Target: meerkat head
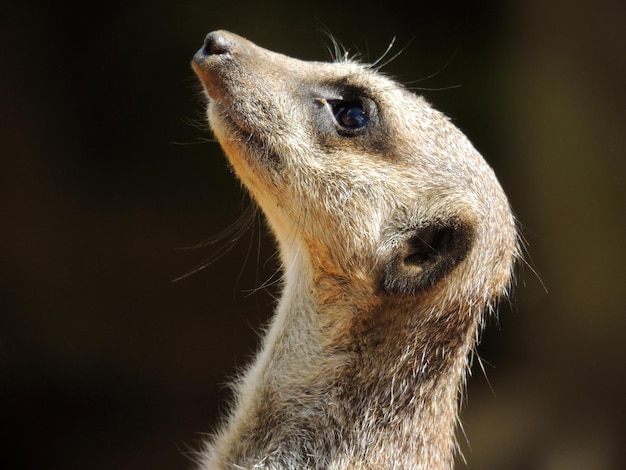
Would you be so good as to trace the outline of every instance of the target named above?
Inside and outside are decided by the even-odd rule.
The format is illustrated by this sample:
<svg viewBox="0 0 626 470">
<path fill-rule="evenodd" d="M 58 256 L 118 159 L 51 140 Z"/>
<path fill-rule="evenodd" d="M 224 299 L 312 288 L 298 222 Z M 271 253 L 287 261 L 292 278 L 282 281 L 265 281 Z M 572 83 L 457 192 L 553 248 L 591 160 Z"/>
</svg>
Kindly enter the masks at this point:
<svg viewBox="0 0 626 470">
<path fill-rule="evenodd" d="M 207 92 L 209 123 L 236 172 L 264 212 L 278 240 L 286 268 L 298 255 L 307 258 L 313 278 L 328 276 L 359 286 L 359 292 L 379 296 L 443 295 L 449 301 L 487 302 L 507 289 L 517 248 L 514 221 L 504 194 L 493 172 L 461 132 L 423 99 L 371 68 L 354 62 L 327 63 L 300 61 L 259 47 L 245 39 L 223 30 L 209 33 L 191 64 Z M 453 280 L 454 290 L 440 288 L 446 278 Z"/>
</svg>

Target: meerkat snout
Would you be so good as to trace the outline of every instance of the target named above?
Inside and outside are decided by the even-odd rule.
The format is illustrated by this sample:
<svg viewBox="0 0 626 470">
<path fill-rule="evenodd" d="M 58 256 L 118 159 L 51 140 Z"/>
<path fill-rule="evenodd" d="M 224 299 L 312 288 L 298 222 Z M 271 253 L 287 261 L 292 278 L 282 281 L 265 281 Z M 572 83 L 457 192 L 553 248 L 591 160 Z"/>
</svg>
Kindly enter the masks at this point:
<svg viewBox="0 0 626 470">
<path fill-rule="evenodd" d="M 378 469 L 451 470 L 454 461 L 458 400 L 478 333 L 497 299 L 507 293 L 518 251 L 514 218 L 504 193 L 490 167 L 457 127 L 425 101 L 373 68 L 350 60 L 334 63 L 301 61 L 260 47 L 241 37 L 222 30 L 209 33 L 191 63 L 205 90 L 209 124 L 240 180 L 261 208 L 278 242 L 285 282 L 275 314 L 256 359 L 236 385 L 234 407 L 203 453 L 202 469 Z"/>
</svg>

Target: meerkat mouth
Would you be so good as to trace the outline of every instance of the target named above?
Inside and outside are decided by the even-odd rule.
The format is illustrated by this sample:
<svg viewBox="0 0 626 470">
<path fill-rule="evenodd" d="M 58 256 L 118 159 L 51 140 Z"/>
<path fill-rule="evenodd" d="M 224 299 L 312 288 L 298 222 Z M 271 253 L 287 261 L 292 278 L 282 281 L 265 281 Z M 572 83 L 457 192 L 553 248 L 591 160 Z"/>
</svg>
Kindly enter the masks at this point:
<svg viewBox="0 0 626 470">
<path fill-rule="evenodd" d="M 223 104 L 219 99 L 210 98 L 210 105 L 215 110 L 211 114 L 211 122 L 214 127 L 218 127 L 227 134 L 228 137 L 234 140 L 246 143 L 249 147 L 253 139 L 252 145 L 256 144 L 261 138 L 254 133 L 250 126 L 248 126 L 232 112 L 232 107 L 227 104 Z"/>
<path fill-rule="evenodd" d="M 220 126 L 231 133 L 237 134 L 240 132 L 246 135 L 252 135 L 251 126 L 247 126 L 243 121 L 234 111 L 233 101 L 238 101 L 230 99 L 226 84 L 228 75 L 225 71 L 228 67 L 228 62 L 231 62 L 232 54 L 223 47 L 219 47 L 220 42 L 206 41 L 204 46 L 195 54 L 192 63 L 192 67 L 201 80 L 209 105 L 212 110 L 211 115 L 212 120 L 218 119 Z"/>
<path fill-rule="evenodd" d="M 276 152 L 262 133 L 253 131 L 252 126 L 247 125 L 238 115 L 232 112 L 232 107 L 224 104 L 222 100 L 210 98 L 211 110 L 209 121 L 217 137 L 220 142 L 227 140 L 231 149 L 236 148 L 236 152 L 239 157 L 244 159 L 252 168 L 261 167 L 268 169 L 273 169 L 280 170 L 284 162 L 280 155 Z"/>
<path fill-rule="evenodd" d="M 237 103 L 242 100 L 241 91 L 233 91 L 230 82 L 230 75 L 234 73 L 232 69 L 236 65 L 235 54 L 231 51 L 232 46 L 225 38 L 220 37 L 206 40 L 204 46 L 193 56 L 192 67 L 201 80 L 209 105 L 209 121 L 219 140 L 226 139 L 239 149 L 238 153 L 243 154 L 247 157 L 256 156 L 253 160 L 279 161 L 278 156 L 271 149 L 268 140 L 253 123 L 254 119 L 247 116 L 245 112 L 238 108 Z"/>
</svg>

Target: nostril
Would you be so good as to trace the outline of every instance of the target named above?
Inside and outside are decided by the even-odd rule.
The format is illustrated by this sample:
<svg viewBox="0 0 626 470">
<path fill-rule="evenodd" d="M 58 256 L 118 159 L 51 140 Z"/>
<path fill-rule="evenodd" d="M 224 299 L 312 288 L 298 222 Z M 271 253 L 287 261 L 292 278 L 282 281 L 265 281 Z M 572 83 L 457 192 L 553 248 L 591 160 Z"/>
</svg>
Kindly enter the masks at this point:
<svg viewBox="0 0 626 470">
<path fill-rule="evenodd" d="M 205 55 L 220 55 L 229 53 L 233 51 L 234 44 L 223 35 L 219 32 L 210 32 L 206 37 L 204 41 L 204 45 L 202 50 Z"/>
</svg>

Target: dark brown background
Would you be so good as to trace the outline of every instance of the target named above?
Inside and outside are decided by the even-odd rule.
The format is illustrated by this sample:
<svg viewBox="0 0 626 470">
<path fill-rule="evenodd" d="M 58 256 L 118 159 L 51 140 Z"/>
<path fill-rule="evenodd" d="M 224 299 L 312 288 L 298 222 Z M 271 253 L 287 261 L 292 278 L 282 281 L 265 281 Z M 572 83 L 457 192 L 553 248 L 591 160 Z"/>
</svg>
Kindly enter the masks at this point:
<svg viewBox="0 0 626 470">
<path fill-rule="evenodd" d="M 214 422 L 227 397 L 226 378 L 249 360 L 259 328 L 272 312 L 274 288 L 256 290 L 275 273 L 272 242 L 257 220 L 227 255 L 197 274 L 172 282 L 231 241 L 193 250 L 177 249 L 199 243 L 229 227 L 249 204 L 208 131 L 192 124 L 203 121 L 203 109 L 189 61 L 209 30 L 226 27 L 274 50 L 307 59 L 327 60 L 325 29 L 366 60 L 375 60 L 396 35 L 395 51 L 406 50 L 384 70 L 420 91 L 463 129 L 496 170 L 521 222 L 534 269 L 522 269 L 512 309 L 505 307 L 486 332 L 481 350 L 489 382 L 475 363 L 462 419 L 470 445 L 459 435 L 470 469 L 619 469 L 624 457 L 626 327 L 625 158 L 626 7 L 619 1 L 484 1 L 413 2 L 410 8 L 387 2 L 320 2 L 299 6 L 293 2 L 128 1 L 104 2 L 9 2 L 0 16 L 0 218 L 0 400 L 1 460 L 12 469 L 184 469 L 192 466 L 187 454 Z"/>
</svg>

